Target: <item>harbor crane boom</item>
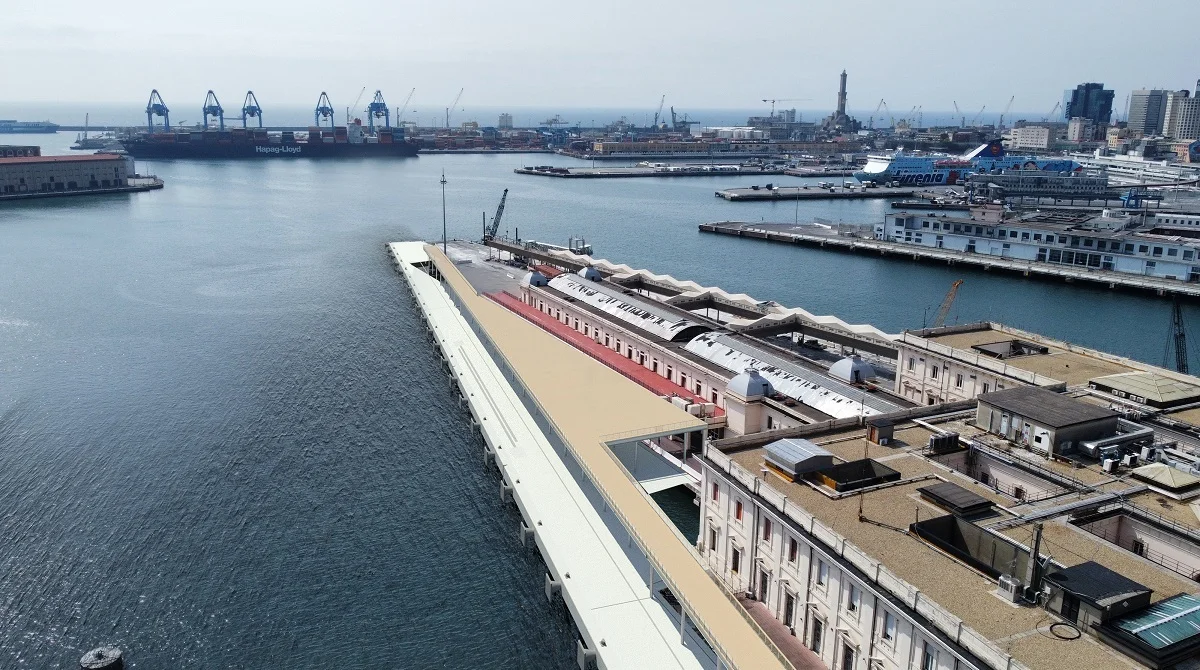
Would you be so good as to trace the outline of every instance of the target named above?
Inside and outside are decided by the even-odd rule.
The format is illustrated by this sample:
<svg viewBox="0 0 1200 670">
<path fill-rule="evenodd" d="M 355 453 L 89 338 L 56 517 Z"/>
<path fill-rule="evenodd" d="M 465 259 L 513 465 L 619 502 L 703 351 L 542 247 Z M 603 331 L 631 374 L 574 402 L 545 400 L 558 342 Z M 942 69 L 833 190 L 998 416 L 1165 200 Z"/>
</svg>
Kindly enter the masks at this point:
<svg viewBox="0 0 1200 670">
<path fill-rule="evenodd" d="M 485 230 L 484 239 L 485 242 L 495 238 L 504 212 L 505 205 L 508 189 L 504 189 L 501 200 L 499 204 L 490 226 Z"/>
<path fill-rule="evenodd" d="M 1177 294 L 1173 298 L 1172 311 L 1171 335 L 1167 342 L 1166 349 L 1164 356 L 1163 367 L 1167 367 L 1167 354 L 1174 349 L 1175 367 L 1178 372 L 1185 374 L 1189 373 L 1187 334 L 1180 301 Z"/>
<path fill-rule="evenodd" d="M 943 326 L 956 297 L 958 291 L 964 280 L 959 279 L 953 282 L 950 289 L 947 293 L 936 315 L 931 327 L 935 328 L 939 328 Z"/>
<path fill-rule="evenodd" d="M 401 125 L 403 116 L 415 92 L 415 87 L 413 87 L 401 107 L 396 111 L 397 125 Z"/>
<path fill-rule="evenodd" d="M 334 127 L 334 109 L 326 92 L 322 91 L 320 95 L 314 111 L 314 125 L 321 126 L 321 119 L 328 119 L 330 128 Z"/>
<path fill-rule="evenodd" d="M 456 107 L 465 89 L 461 88 L 451 104 L 445 108 L 445 122 L 447 130 L 450 126 L 450 116 L 452 109 Z"/>
<path fill-rule="evenodd" d="M 368 118 L 368 127 L 373 130 L 375 126 L 374 121 L 378 117 L 384 119 L 384 128 L 390 128 L 390 109 L 384 100 L 381 90 L 376 90 L 372 101 L 367 107 L 365 111 Z"/>
<path fill-rule="evenodd" d="M 1045 117 L 1043 117 L 1042 121 L 1047 121 L 1054 117 L 1061 107 L 1061 101 L 1056 101 L 1055 105 Z"/>
<path fill-rule="evenodd" d="M 243 104 L 242 113 L 242 118 L 243 128 L 247 128 L 247 121 L 248 117 L 255 117 L 258 121 L 258 127 L 262 129 L 263 123 L 262 114 L 262 110 L 253 92 L 248 90 Z"/>
<path fill-rule="evenodd" d="M 203 122 L 203 127 L 208 128 L 208 118 L 210 115 L 218 118 L 219 130 L 224 131 L 223 109 L 213 91 L 209 90 L 202 108 Z"/>
<path fill-rule="evenodd" d="M 986 109 L 986 105 L 984 105 L 977 114 L 973 117 L 970 125 L 973 127 L 977 127 L 979 122 L 981 122 L 983 113 Z"/>
<path fill-rule="evenodd" d="M 879 115 L 880 110 L 884 105 L 884 99 L 881 98 L 879 103 L 869 119 L 868 129 L 873 129 L 875 117 Z"/>
<path fill-rule="evenodd" d="M 154 133 L 154 116 L 161 116 L 163 119 L 163 129 L 166 133 L 170 131 L 169 116 L 169 110 L 158 91 L 155 89 L 151 92 L 146 109 L 148 124 L 148 129 L 150 133 Z"/>
<path fill-rule="evenodd" d="M 956 116 L 960 118 L 960 128 L 966 126 L 965 117 L 961 112 L 958 106 L 956 101 L 952 101 L 955 109 Z"/>
<path fill-rule="evenodd" d="M 997 129 L 997 133 L 1001 133 L 1003 130 L 1004 118 L 1008 114 L 1015 99 L 1015 95 L 1013 95 L 1008 102 L 1004 110 L 1000 116 L 998 125 Z"/>
<path fill-rule="evenodd" d="M 806 98 L 802 99 L 762 99 L 761 101 L 765 103 L 771 103 L 771 107 L 770 116 L 773 117 L 775 116 L 775 103 L 780 102 L 810 101 L 812 99 Z"/>
<path fill-rule="evenodd" d="M 665 93 L 660 100 L 660 103 L 656 112 L 654 116 L 653 127 L 657 128 L 658 126 L 659 119 L 661 115 L 664 103 L 665 103 Z"/>
</svg>

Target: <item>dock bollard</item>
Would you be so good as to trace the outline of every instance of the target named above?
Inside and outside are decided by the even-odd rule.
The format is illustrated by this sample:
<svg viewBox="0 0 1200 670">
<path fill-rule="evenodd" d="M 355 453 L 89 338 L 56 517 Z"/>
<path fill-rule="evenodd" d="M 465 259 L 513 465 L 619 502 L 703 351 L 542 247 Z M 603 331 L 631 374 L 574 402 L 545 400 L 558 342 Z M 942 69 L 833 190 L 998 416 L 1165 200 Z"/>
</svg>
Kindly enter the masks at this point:
<svg viewBox="0 0 1200 670">
<path fill-rule="evenodd" d="M 122 652 L 119 648 L 112 646 L 102 646 L 87 652 L 80 660 L 80 669 L 85 670 L 123 670 L 124 666 Z"/>
</svg>

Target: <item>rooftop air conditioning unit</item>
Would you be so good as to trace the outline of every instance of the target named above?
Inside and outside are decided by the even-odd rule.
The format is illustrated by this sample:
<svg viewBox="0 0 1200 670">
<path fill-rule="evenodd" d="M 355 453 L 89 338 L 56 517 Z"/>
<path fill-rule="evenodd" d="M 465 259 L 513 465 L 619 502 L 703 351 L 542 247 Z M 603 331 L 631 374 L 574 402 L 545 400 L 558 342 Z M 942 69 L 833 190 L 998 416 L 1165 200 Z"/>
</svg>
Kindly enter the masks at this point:
<svg viewBox="0 0 1200 670">
<path fill-rule="evenodd" d="M 1023 585 L 1020 580 L 1015 577 L 1008 575 L 1001 575 L 999 579 L 999 585 L 998 592 L 1007 600 L 1014 603 L 1022 601 Z"/>
<path fill-rule="evenodd" d="M 1103 462 L 1103 469 L 1105 473 L 1113 474 L 1117 472 L 1119 461 L 1113 458 L 1106 458 Z"/>
</svg>

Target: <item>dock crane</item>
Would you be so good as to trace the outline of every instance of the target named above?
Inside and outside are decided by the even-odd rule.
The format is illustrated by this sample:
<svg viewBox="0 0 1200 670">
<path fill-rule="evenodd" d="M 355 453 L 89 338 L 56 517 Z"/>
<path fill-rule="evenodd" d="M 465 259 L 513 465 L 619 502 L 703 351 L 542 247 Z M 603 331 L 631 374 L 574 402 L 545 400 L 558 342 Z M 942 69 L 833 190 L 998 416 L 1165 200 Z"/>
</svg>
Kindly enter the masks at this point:
<svg viewBox="0 0 1200 670">
<path fill-rule="evenodd" d="M 917 127 L 919 128 L 923 127 L 923 105 L 917 105 Z"/>
<path fill-rule="evenodd" d="M 1163 367 L 1167 367 L 1169 355 L 1173 350 L 1175 361 L 1175 367 L 1178 372 L 1185 374 L 1189 373 L 1187 338 L 1187 334 L 1180 301 L 1177 293 L 1173 297 L 1171 331 L 1164 350 Z"/>
<path fill-rule="evenodd" d="M 804 98 L 802 99 L 762 99 L 761 101 L 765 103 L 771 103 L 770 117 L 775 117 L 775 103 L 780 102 L 787 102 L 810 101 L 810 98 Z"/>
<path fill-rule="evenodd" d="M 384 100 L 381 90 L 376 90 L 372 101 L 365 110 L 368 118 L 368 127 L 373 130 L 375 126 L 374 119 L 379 118 L 384 118 L 384 128 L 390 128 L 390 109 Z"/>
<path fill-rule="evenodd" d="M 1008 114 L 1015 99 L 1015 95 L 1013 95 L 1008 102 L 1004 110 L 1000 116 L 997 128 L 997 134 L 1002 133 L 1004 126 L 1004 118 Z"/>
<path fill-rule="evenodd" d="M 148 129 L 150 133 L 154 133 L 154 116 L 161 116 L 163 119 L 163 128 L 164 132 L 170 132 L 169 115 L 169 110 L 158 91 L 155 89 L 151 92 L 146 109 L 148 124 Z"/>
<path fill-rule="evenodd" d="M 956 114 L 960 119 L 960 128 L 964 127 L 966 126 L 965 117 L 961 112 L 958 106 L 956 101 L 952 101 L 954 106 Z"/>
<path fill-rule="evenodd" d="M 1061 106 L 1061 101 L 1056 101 L 1054 106 L 1047 115 L 1042 118 L 1042 121 L 1048 121 L 1060 110 Z"/>
<path fill-rule="evenodd" d="M 350 123 L 351 119 L 350 110 L 353 109 L 357 109 L 359 102 L 360 104 L 361 99 L 365 93 L 366 87 L 365 85 L 360 91 L 354 102 L 351 106 L 346 108 L 346 121 L 347 127 Z"/>
<path fill-rule="evenodd" d="M 219 130 L 224 131 L 223 109 L 213 91 L 209 89 L 202 110 L 203 126 L 207 129 L 210 115 L 218 118 Z"/>
<path fill-rule="evenodd" d="M 450 105 L 446 107 L 445 112 L 445 123 L 447 130 L 450 126 L 450 114 L 452 109 L 456 107 L 465 89 L 461 88 L 453 101 Z"/>
<path fill-rule="evenodd" d="M 248 90 L 243 104 L 242 113 L 242 118 L 243 128 L 247 128 L 247 121 L 248 117 L 253 117 L 257 118 L 259 128 L 263 127 L 262 110 L 253 92 Z"/>
<path fill-rule="evenodd" d="M 496 237 L 504 211 L 508 189 L 504 189 L 501 200 L 491 223 L 485 230 L 483 241 L 486 242 Z"/>
<path fill-rule="evenodd" d="M 670 110 L 672 121 L 672 129 L 677 132 L 686 132 L 691 122 L 688 114 L 686 112 L 681 119 L 678 118 L 673 106 L 671 106 Z"/>
<path fill-rule="evenodd" d="M 881 98 L 876 108 L 872 114 L 869 118 L 868 128 L 873 130 L 875 117 L 878 116 L 881 109 L 884 105 L 884 99 Z"/>
<path fill-rule="evenodd" d="M 402 125 L 402 119 L 410 101 L 415 93 L 415 86 L 410 92 L 402 105 L 398 108 L 396 112 L 397 124 L 398 126 Z"/>
<path fill-rule="evenodd" d="M 964 282 L 960 279 L 954 281 L 941 304 L 937 313 L 930 327 L 939 328 L 943 326 L 956 297 L 958 290 Z"/>
<path fill-rule="evenodd" d="M 983 113 L 987 109 L 985 104 L 976 115 L 972 118 L 970 126 L 977 127 L 982 118 Z"/>
<path fill-rule="evenodd" d="M 665 93 L 660 100 L 660 103 L 654 115 L 653 127 L 657 129 L 665 100 Z"/>
<path fill-rule="evenodd" d="M 335 122 L 334 115 L 334 109 L 326 92 L 322 91 L 320 95 L 314 111 L 314 124 L 319 127 L 323 118 L 328 119 L 330 128 L 333 128 Z"/>
</svg>

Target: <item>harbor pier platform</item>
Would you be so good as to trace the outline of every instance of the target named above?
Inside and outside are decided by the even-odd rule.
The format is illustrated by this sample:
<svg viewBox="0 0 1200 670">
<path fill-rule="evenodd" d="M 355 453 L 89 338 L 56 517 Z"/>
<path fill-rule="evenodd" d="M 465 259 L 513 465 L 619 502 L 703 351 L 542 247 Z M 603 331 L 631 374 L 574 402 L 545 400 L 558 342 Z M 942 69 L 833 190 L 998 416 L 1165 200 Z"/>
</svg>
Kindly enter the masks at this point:
<svg viewBox="0 0 1200 670">
<path fill-rule="evenodd" d="M 712 165 L 686 164 L 680 165 L 636 166 L 628 167 L 573 167 L 541 166 L 525 167 L 514 169 L 516 174 L 572 179 L 623 178 L 677 177 L 713 177 L 737 175 L 781 175 L 785 173 L 782 168 L 738 165 L 734 164 Z"/>
<path fill-rule="evenodd" d="M 917 191 L 910 187 L 887 187 L 865 188 L 858 186 L 852 189 L 847 189 L 837 186 L 830 188 L 822 188 L 815 186 L 780 186 L 768 185 L 772 187 L 748 187 L 724 189 L 715 192 L 715 196 L 733 202 L 756 201 L 805 200 L 841 200 L 891 198 L 906 198 L 915 196 Z"/>
<path fill-rule="evenodd" d="M 982 270 L 998 270 L 1018 273 L 1023 276 L 1095 284 L 1113 289 L 1120 288 L 1152 292 L 1159 296 L 1175 296 L 1200 299 L 1200 283 L 1196 283 L 1075 266 L 1007 258 L 998 256 L 884 241 L 858 235 L 846 234 L 828 225 L 722 221 L 699 224 L 699 231 L 786 244 L 812 246 L 838 251 L 875 254 L 942 264 L 972 266 Z"/>
<path fill-rule="evenodd" d="M 703 566 L 696 551 L 662 513 L 615 453 L 626 445 L 666 435 L 691 435 L 703 430 L 706 423 L 672 405 L 483 295 L 439 248 L 419 242 L 388 244 L 389 252 L 408 286 L 484 441 L 483 460 L 494 463 L 502 476 L 499 495 L 517 505 L 522 519 L 517 535 L 535 543 L 547 565 L 546 596 L 562 598 L 580 631 L 576 659 L 580 667 L 621 668 L 786 668 L 792 666 L 763 630 Z"/>
</svg>

